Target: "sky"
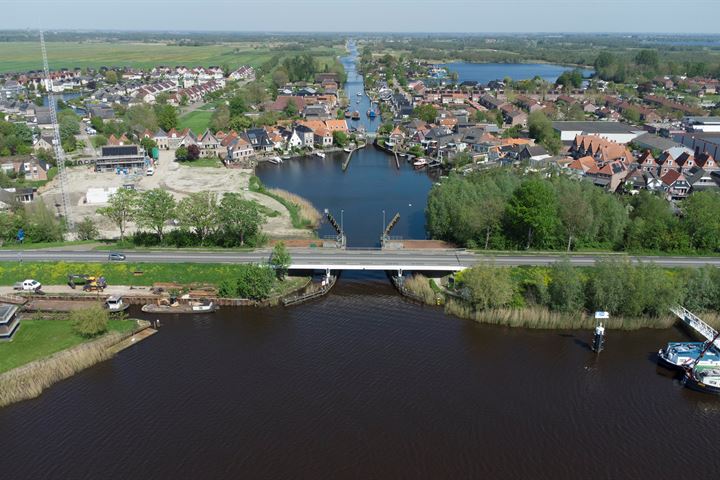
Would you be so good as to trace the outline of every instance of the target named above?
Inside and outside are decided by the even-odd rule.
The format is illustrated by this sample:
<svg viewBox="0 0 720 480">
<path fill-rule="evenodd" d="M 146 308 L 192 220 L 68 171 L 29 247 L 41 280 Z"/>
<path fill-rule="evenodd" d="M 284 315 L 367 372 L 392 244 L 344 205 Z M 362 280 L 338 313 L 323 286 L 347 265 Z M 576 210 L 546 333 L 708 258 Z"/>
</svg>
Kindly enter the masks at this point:
<svg viewBox="0 0 720 480">
<path fill-rule="evenodd" d="M 137 30 L 173 31 L 298 32 L 364 32 L 443 33 L 624 32 L 629 33 L 719 33 L 720 0 L 381 0 L 20 0 L 0 0 L 0 29 Z"/>
</svg>

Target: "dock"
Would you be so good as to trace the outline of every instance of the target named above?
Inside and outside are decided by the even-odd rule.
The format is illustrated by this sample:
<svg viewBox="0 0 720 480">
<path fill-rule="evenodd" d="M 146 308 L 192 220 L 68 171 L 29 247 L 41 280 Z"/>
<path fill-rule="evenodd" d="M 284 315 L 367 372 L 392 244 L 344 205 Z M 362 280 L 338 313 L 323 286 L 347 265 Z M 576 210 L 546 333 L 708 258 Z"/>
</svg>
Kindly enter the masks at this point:
<svg viewBox="0 0 720 480">
<path fill-rule="evenodd" d="M 685 308 L 679 305 L 670 309 L 688 328 L 689 328 L 699 336 L 707 341 L 713 341 L 716 337 L 718 332 L 704 321 Z M 720 339 L 716 340 L 714 345 L 718 348 L 720 348 Z"/>
</svg>

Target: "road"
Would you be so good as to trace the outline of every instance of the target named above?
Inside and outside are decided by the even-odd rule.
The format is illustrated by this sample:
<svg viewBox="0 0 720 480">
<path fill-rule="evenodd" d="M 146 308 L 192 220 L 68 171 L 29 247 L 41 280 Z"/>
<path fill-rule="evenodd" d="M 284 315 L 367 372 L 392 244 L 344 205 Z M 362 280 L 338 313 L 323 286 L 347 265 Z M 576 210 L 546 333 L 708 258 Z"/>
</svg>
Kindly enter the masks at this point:
<svg viewBox="0 0 720 480">
<path fill-rule="evenodd" d="M 370 250 L 345 250 L 291 249 L 292 269 L 327 269 L 380 270 L 460 270 L 481 262 L 504 266 L 539 265 L 549 265 L 562 258 L 562 254 L 511 254 L 481 255 L 461 250 L 410 250 L 392 251 Z M 126 262 L 171 263 L 254 263 L 268 261 L 271 251 L 266 249 L 249 252 L 202 252 L 170 250 L 166 251 L 126 251 Z M 63 250 L 1 250 L 0 261 L 51 261 L 102 262 L 107 261 L 108 252 L 88 250 L 67 251 Z M 640 256 L 629 258 L 635 261 L 650 262 L 667 267 L 700 267 L 706 265 L 720 266 L 720 257 L 662 257 Z M 571 255 L 568 260 L 575 266 L 591 266 L 603 255 Z"/>
</svg>

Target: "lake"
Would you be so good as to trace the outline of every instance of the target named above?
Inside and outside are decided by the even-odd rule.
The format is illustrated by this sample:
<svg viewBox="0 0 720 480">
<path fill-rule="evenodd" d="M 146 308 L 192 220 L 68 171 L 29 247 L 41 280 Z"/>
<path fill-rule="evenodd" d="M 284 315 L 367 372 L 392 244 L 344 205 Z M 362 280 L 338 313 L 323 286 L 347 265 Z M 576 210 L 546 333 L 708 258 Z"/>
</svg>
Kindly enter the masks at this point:
<svg viewBox="0 0 720 480">
<path fill-rule="evenodd" d="M 565 71 L 574 69 L 572 67 L 550 64 L 518 64 L 496 63 L 473 63 L 458 62 L 440 65 L 458 73 L 458 82 L 473 81 L 485 84 L 493 80 L 501 80 L 507 77 L 517 80 L 531 79 L 538 76 L 549 82 L 554 83 L 561 74 Z M 592 70 L 582 69 L 584 77 L 590 76 L 593 72 Z"/>
</svg>

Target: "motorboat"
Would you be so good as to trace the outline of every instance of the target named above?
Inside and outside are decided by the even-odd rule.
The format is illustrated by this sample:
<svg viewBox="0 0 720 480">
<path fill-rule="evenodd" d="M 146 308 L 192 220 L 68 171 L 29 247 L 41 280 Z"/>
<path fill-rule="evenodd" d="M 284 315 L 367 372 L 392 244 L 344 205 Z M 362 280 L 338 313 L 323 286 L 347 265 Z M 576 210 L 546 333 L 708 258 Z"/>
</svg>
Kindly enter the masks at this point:
<svg viewBox="0 0 720 480">
<path fill-rule="evenodd" d="M 283 162 L 282 158 L 279 157 L 279 156 L 275 156 L 268 159 L 269 162 L 275 164 L 282 164 Z"/>
<path fill-rule="evenodd" d="M 346 118 L 351 118 L 352 114 L 352 112 L 348 110 L 344 112 L 345 119 Z"/>
<path fill-rule="evenodd" d="M 707 345 L 707 342 L 669 342 L 666 347 L 658 351 L 658 359 L 659 363 L 666 367 L 681 370 L 695 362 Z M 697 365 L 711 366 L 720 367 L 720 352 L 714 348 L 709 348 Z"/>
<path fill-rule="evenodd" d="M 362 92 L 357 92 L 357 96 L 362 96 Z"/>
<path fill-rule="evenodd" d="M 123 297 L 117 296 L 111 296 L 106 299 L 105 303 L 105 307 L 110 313 L 126 311 L 129 307 L 129 304 L 125 303 L 122 298 Z"/>
<path fill-rule="evenodd" d="M 316 156 L 320 158 L 325 158 L 326 156 L 324 152 L 319 151 L 315 151 L 314 154 Z"/>
<path fill-rule="evenodd" d="M 695 390 L 707 393 L 720 394 L 720 368 L 703 366 L 698 365 L 697 367 L 686 370 L 685 379 L 684 377 L 685 386 Z"/>
<path fill-rule="evenodd" d="M 360 113 L 358 111 L 354 111 L 352 114 L 352 119 L 355 120 L 359 120 L 360 118 Z"/>
<path fill-rule="evenodd" d="M 413 165 L 414 167 L 419 169 L 421 168 L 425 168 L 428 164 L 427 160 L 423 158 L 417 158 L 413 163 Z"/>
<path fill-rule="evenodd" d="M 347 153 L 351 153 L 353 151 L 348 147 L 344 148 L 343 151 Z"/>
<path fill-rule="evenodd" d="M 207 313 L 212 313 L 218 310 L 218 306 L 212 301 L 205 299 L 201 300 L 189 301 L 186 303 L 169 303 L 147 304 L 141 308 L 142 311 L 148 313 L 190 313 L 194 314 Z"/>
</svg>

